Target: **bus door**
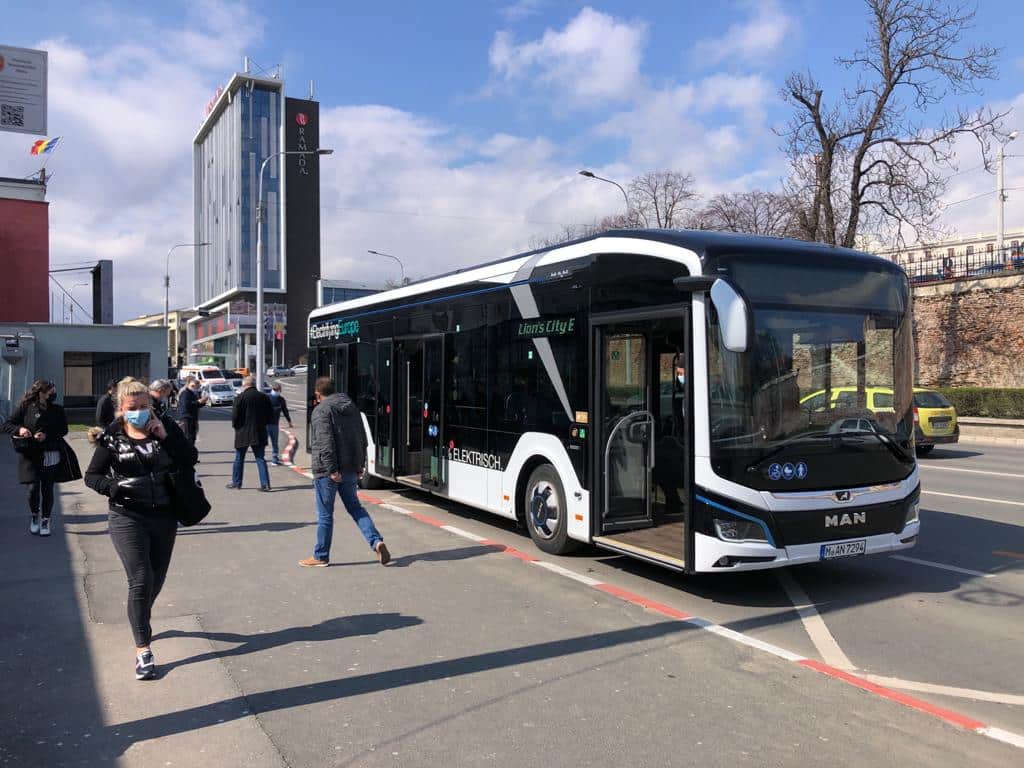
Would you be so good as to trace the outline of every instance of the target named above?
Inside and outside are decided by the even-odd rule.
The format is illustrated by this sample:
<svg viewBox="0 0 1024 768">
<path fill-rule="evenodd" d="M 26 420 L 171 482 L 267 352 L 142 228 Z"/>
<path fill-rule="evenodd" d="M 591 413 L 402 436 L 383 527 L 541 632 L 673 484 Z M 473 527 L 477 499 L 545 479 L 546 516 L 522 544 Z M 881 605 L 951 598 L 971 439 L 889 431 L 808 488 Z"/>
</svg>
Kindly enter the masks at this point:
<svg viewBox="0 0 1024 768">
<path fill-rule="evenodd" d="M 376 365 L 378 380 L 376 426 L 376 432 L 374 439 L 376 446 L 376 474 L 388 477 L 394 477 L 393 432 L 394 385 L 392 352 L 393 346 L 391 339 L 378 341 L 376 351 L 377 356 Z"/>
<path fill-rule="evenodd" d="M 443 336 L 434 336 L 423 339 L 422 425 L 421 450 L 421 482 L 424 487 L 440 488 L 444 483 L 444 463 L 442 455 L 443 439 L 442 431 L 443 405 Z"/>
<path fill-rule="evenodd" d="M 597 372 L 594 402 L 596 409 L 594 452 L 595 473 L 600 519 L 595 529 L 600 536 L 611 536 L 607 542 L 642 551 L 677 565 L 683 562 L 689 505 L 689 455 L 688 451 L 686 311 L 681 307 L 672 312 L 644 313 L 596 326 L 594 341 Z"/>
<path fill-rule="evenodd" d="M 420 484 L 422 475 L 423 421 L 424 392 L 423 388 L 424 344 L 422 339 L 412 338 L 396 340 L 396 394 L 393 418 L 397 426 L 395 452 L 395 478 Z"/>
</svg>

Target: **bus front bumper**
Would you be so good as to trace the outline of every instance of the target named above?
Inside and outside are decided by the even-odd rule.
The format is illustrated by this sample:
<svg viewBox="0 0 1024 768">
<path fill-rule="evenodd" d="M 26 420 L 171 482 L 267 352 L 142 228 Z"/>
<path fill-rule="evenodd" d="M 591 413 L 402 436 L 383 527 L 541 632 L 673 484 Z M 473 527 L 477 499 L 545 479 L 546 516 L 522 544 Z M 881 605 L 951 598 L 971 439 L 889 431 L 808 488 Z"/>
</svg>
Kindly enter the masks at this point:
<svg viewBox="0 0 1024 768">
<path fill-rule="evenodd" d="M 913 521 L 905 526 L 901 532 L 881 534 L 862 537 L 776 548 L 766 543 L 751 542 L 739 543 L 728 542 L 702 533 L 695 533 L 694 572 L 718 573 L 733 571 L 761 570 L 834 559 L 825 555 L 823 548 L 834 545 L 851 544 L 850 549 L 856 552 L 854 556 L 887 553 L 911 548 L 916 544 L 921 522 Z"/>
</svg>

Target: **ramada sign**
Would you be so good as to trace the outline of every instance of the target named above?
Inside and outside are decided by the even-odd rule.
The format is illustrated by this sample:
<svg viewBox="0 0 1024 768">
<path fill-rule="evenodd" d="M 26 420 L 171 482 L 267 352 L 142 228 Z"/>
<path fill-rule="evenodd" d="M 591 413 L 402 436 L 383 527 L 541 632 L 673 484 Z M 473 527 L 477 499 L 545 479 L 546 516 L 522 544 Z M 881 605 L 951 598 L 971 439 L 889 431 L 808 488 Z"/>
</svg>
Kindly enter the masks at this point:
<svg viewBox="0 0 1024 768">
<path fill-rule="evenodd" d="M 308 150 L 305 134 L 305 127 L 308 123 L 308 117 L 305 113 L 299 112 L 295 118 L 298 128 L 297 150 L 303 152 L 309 151 Z M 307 164 L 307 155 L 303 154 L 298 156 L 298 171 L 303 175 L 309 175 Z"/>
</svg>

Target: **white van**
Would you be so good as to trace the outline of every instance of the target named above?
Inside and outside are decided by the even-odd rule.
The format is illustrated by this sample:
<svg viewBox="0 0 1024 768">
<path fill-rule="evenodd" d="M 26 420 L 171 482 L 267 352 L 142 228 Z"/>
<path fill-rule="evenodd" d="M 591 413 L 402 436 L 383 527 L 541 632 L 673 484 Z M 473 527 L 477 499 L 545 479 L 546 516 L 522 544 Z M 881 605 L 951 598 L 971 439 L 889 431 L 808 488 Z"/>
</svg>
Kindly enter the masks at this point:
<svg viewBox="0 0 1024 768">
<path fill-rule="evenodd" d="M 182 381 L 186 380 L 190 376 L 197 378 L 202 385 L 217 383 L 224 383 L 226 379 L 222 370 L 216 366 L 206 365 L 187 365 L 180 369 L 179 376 Z"/>
</svg>

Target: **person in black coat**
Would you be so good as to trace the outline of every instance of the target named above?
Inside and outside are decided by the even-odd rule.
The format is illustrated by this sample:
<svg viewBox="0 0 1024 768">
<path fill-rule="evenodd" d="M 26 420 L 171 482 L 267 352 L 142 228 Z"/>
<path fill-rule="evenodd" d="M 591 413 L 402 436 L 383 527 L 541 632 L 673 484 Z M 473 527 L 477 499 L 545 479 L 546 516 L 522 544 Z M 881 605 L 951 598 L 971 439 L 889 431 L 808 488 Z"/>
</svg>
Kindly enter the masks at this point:
<svg viewBox="0 0 1024 768">
<path fill-rule="evenodd" d="M 166 415 L 156 416 L 146 384 L 133 379 L 125 379 L 118 385 L 117 400 L 121 415 L 105 429 L 93 428 L 88 436 L 96 448 L 85 475 L 86 486 L 109 498 L 109 530 L 113 544 L 126 572 L 129 588 L 127 611 L 136 646 L 135 671 L 137 680 L 147 680 L 156 677 L 155 661 L 150 647 L 152 632 L 150 621 L 152 608 L 165 580 L 174 546 L 177 529 L 172 474 L 179 470 L 192 470 L 198 455 L 178 425 Z"/>
<path fill-rule="evenodd" d="M 273 409 L 268 396 L 255 388 L 253 376 L 245 376 L 242 381 L 242 391 L 235 399 L 232 412 L 232 423 L 235 433 L 234 447 L 235 451 L 231 483 L 226 486 L 230 489 L 237 489 L 242 487 L 245 454 L 250 448 L 254 456 L 259 477 L 261 491 L 271 491 L 268 471 L 264 455 L 268 440 L 267 425 L 273 420 Z"/>
<path fill-rule="evenodd" d="M 118 381 L 112 379 L 108 381 L 106 393 L 99 400 L 96 407 L 94 423 L 97 427 L 106 428 L 110 423 L 114 421 L 116 414 L 115 397 Z"/>
<path fill-rule="evenodd" d="M 31 517 L 29 533 L 50 536 L 50 521 L 54 504 L 54 483 L 79 479 L 81 475 L 74 453 L 62 438 L 68 433 L 68 422 L 63 408 L 55 402 L 56 388 L 52 381 L 36 380 L 9 418 L 0 427 L 0 432 L 12 435 L 19 453 L 18 482 L 28 486 L 28 504 Z"/>
<path fill-rule="evenodd" d="M 197 379 L 190 376 L 186 381 L 185 386 L 178 395 L 179 418 L 181 427 L 191 444 L 195 444 L 198 431 L 199 409 L 207 404 L 206 398 L 200 395 L 201 386 Z"/>
</svg>

